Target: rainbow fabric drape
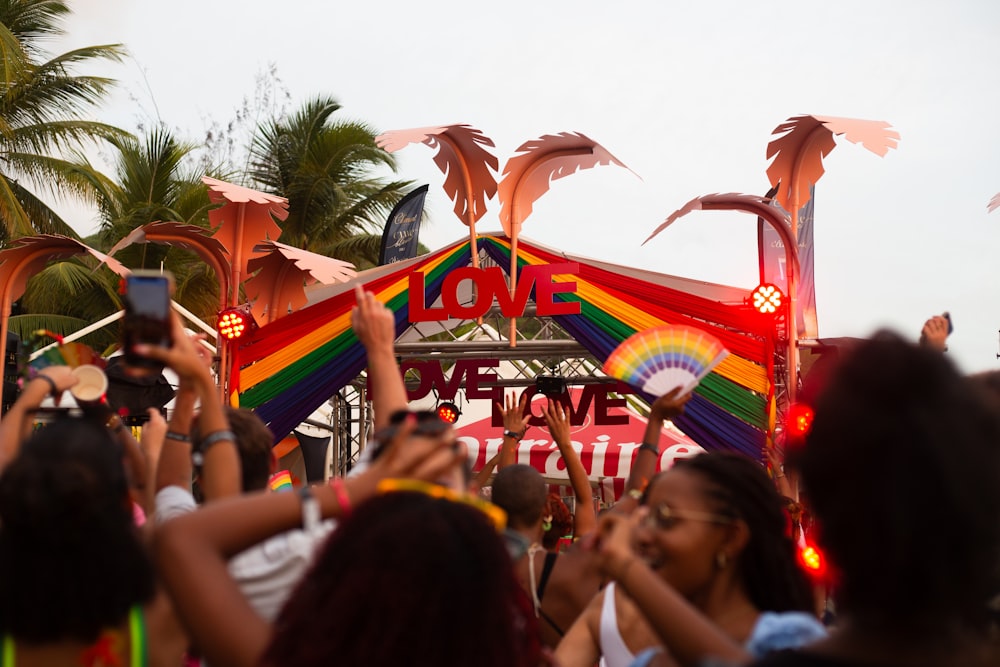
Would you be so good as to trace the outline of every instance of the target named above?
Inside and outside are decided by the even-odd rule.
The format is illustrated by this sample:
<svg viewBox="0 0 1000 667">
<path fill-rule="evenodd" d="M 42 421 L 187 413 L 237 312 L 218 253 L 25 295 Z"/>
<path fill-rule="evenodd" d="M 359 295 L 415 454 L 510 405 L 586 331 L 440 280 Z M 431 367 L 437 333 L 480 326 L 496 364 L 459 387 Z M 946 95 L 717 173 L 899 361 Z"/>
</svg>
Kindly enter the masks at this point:
<svg viewBox="0 0 1000 667">
<path fill-rule="evenodd" d="M 731 449 L 758 458 L 765 442 L 773 398 L 772 372 L 773 326 L 754 317 L 746 306 L 724 304 L 574 259 L 580 264 L 578 274 L 554 276 L 555 281 L 576 281 L 576 292 L 556 294 L 556 299 L 580 301 L 582 313 L 553 319 L 602 363 L 620 342 L 639 330 L 663 324 L 683 324 L 705 328 L 722 341 L 732 354 L 701 382 L 676 425 L 706 449 Z M 240 406 L 254 409 L 280 440 L 331 396 L 358 376 L 366 364 L 363 349 L 350 328 L 350 309 L 354 305 L 353 282 L 329 298 L 254 331 L 236 350 L 233 382 Z M 363 273 L 357 279 L 395 313 L 397 336 L 408 327 L 408 275 L 415 270 L 425 273 L 425 304 L 432 304 L 439 297 L 443 280 L 450 270 L 470 264 L 469 242 L 461 242 L 420 258 Z M 566 262 L 567 258 L 520 239 L 518 257 L 519 266 Z M 481 236 L 480 247 L 502 267 L 510 267 L 510 245 L 503 237 Z"/>
</svg>

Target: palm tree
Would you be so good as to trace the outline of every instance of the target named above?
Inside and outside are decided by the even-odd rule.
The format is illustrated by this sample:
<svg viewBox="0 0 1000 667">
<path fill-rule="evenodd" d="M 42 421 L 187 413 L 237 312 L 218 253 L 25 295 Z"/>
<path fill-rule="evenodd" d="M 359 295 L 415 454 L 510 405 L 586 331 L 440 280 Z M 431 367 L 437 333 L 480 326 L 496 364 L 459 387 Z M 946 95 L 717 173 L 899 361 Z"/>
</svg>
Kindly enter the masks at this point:
<svg viewBox="0 0 1000 667">
<path fill-rule="evenodd" d="M 110 141 L 118 150 L 114 179 L 98 178 L 90 182 L 97 200 L 101 219 L 99 232 L 87 240 L 87 244 L 105 252 L 136 228 L 154 221 L 174 221 L 207 226 L 207 212 L 212 205 L 196 168 L 188 169 L 194 146 L 177 141 L 167 130 L 155 128 L 146 133 L 141 142 L 131 137 L 115 137 Z M 68 333 L 117 311 L 121 306 L 117 291 L 117 276 L 107 271 L 93 271 L 95 261 L 87 257 L 53 263 L 29 281 L 20 304 L 22 314 L 11 319 L 12 326 L 28 331 L 39 328 L 41 319 L 56 313 L 69 319 L 44 320 L 45 328 L 61 333 Z M 218 307 L 218 281 L 210 269 L 194 255 L 182 249 L 152 244 L 137 244 L 121 249 L 115 257 L 131 268 L 164 268 L 174 273 L 177 285 L 175 298 L 187 308 L 204 319 L 212 320 Z"/>
<path fill-rule="evenodd" d="M 154 221 L 171 221 L 207 227 L 209 209 L 214 207 L 201 180 L 204 173 L 194 157 L 195 145 L 177 140 L 166 128 L 154 128 L 146 132 L 141 142 L 130 137 L 113 139 L 112 143 L 119 152 L 113 182 L 94 182 L 98 200 L 101 220 L 97 248 L 106 250 L 137 228 Z M 153 244 L 140 244 L 121 249 L 115 257 L 131 268 L 164 268 L 173 272 L 177 281 L 176 299 L 193 312 L 207 319 L 213 318 L 218 305 L 218 281 L 210 269 L 192 253 L 182 249 Z"/>
<path fill-rule="evenodd" d="M 70 10 L 62 0 L 0 0 L 0 48 L 2 52 L 0 87 L 0 241 L 41 232 L 78 236 L 40 197 L 38 191 L 57 197 L 68 194 L 92 198 L 91 184 L 102 176 L 88 166 L 66 158 L 67 154 L 94 140 L 123 137 L 123 130 L 83 118 L 104 97 L 112 81 L 106 78 L 73 74 L 73 67 L 103 59 L 119 60 L 123 51 L 115 44 L 80 48 L 50 58 L 41 47 L 42 40 L 64 33 L 59 22 Z"/>
<path fill-rule="evenodd" d="M 389 213 L 412 183 L 408 181 L 390 181 L 376 174 L 379 169 L 396 170 L 395 158 L 375 145 L 375 131 L 366 124 L 354 121 L 331 119 L 341 105 L 330 97 L 318 97 L 308 101 L 290 117 L 270 120 L 262 127 L 252 146 L 250 175 L 255 187 L 265 192 L 286 197 L 289 201 L 289 216 L 282 224 L 281 241 L 299 248 L 353 262 L 360 267 L 375 265 L 378 260 L 380 232 Z"/>
</svg>

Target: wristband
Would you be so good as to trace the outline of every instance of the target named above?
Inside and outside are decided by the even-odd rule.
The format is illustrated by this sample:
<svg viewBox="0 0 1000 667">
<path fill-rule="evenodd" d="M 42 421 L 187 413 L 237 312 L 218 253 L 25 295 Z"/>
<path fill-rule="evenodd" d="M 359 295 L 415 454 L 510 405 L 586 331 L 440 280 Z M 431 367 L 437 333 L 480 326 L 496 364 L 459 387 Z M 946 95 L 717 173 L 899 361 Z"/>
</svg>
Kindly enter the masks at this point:
<svg viewBox="0 0 1000 667">
<path fill-rule="evenodd" d="M 352 513 L 352 504 L 349 496 L 346 490 L 344 480 L 340 477 L 335 477 L 330 480 L 330 486 L 334 491 L 341 515 L 341 519 L 345 519 Z"/>
<path fill-rule="evenodd" d="M 657 457 L 661 454 L 658 446 L 649 443 L 643 442 L 638 448 L 639 451 L 648 451 L 652 453 Z"/>
<path fill-rule="evenodd" d="M 232 431 L 226 430 L 219 430 L 208 434 L 200 440 L 200 448 L 203 455 L 213 445 L 219 442 L 224 441 L 236 442 L 236 436 Z"/>
<path fill-rule="evenodd" d="M 502 434 L 506 437 L 510 437 L 516 441 L 520 441 L 523 437 L 525 433 L 517 433 L 509 429 L 505 429 Z"/>
<path fill-rule="evenodd" d="M 46 395 L 54 397 L 60 393 L 55 382 L 52 378 L 47 375 L 39 373 L 32 379 L 40 379 L 46 382 L 49 386 L 49 390 Z"/>
<path fill-rule="evenodd" d="M 165 435 L 166 439 L 189 443 L 193 440 L 190 435 L 182 433 L 175 431 L 170 431 L 168 430 Z"/>
<path fill-rule="evenodd" d="M 306 483 L 299 491 L 301 502 L 303 529 L 307 532 L 311 532 L 320 524 L 321 512 L 318 501 L 314 497 L 310 486 Z"/>
</svg>

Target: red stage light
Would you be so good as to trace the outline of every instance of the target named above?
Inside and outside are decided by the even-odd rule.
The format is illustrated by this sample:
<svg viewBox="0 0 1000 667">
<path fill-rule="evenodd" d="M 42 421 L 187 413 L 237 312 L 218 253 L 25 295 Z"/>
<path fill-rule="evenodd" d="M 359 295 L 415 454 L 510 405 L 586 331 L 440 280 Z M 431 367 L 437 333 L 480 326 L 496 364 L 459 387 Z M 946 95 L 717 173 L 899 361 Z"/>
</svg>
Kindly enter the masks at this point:
<svg viewBox="0 0 1000 667">
<path fill-rule="evenodd" d="M 221 337 L 231 340 L 241 337 L 247 330 L 250 326 L 251 320 L 248 315 L 243 309 L 237 308 L 223 310 L 219 315 L 217 322 L 217 330 Z"/>
<path fill-rule="evenodd" d="M 780 290 L 775 286 L 771 284 L 761 284 L 751 294 L 751 301 L 755 309 L 762 314 L 774 314 L 782 305 L 784 301 L 784 296 Z"/>
<path fill-rule="evenodd" d="M 808 544 L 798 550 L 798 560 L 800 564 L 806 571 L 809 576 L 818 579 L 823 578 L 827 570 L 827 565 L 825 556 L 818 548 L 813 545 Z"/>
<path fill-rule="evenodd" d="M 451 402 L 442 402 L 437 407 L 437 414 L 441 420 L 453 425 L 461 414 L 461 412 L 456 404 Z"/>
<path fill-rule="evenodd" d="M 801 403 L 796 403 L 789 406 L 786 416 L 786 425 L 787 431 L 790 436 L 801 438 L 807 435 L 811 429 L 814 417 L 814 411 L 809 405 Z"/>
</svg>

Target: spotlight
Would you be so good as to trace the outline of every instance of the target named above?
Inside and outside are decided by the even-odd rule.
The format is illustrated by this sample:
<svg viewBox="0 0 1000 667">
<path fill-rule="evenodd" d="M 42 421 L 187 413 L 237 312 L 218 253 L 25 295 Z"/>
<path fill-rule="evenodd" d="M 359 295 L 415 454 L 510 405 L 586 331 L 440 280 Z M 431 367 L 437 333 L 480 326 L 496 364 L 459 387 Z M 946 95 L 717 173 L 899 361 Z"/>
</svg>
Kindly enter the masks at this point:
<svg viewBox="0 0 1000 667">
<path fill-rule="evenodd" d="M 438 404 L 437 409 L 437 416 L 443 421 L 450 424 L 454 424 L 462 413 L 456 404 L 448 401 L 445 401 Z"/>
<path fill-rule="evenodd" d="M 798 438 L 805 437 L 811 429 L 814 417 L 814 411 L 809 405 L 802 403 L 795 403 L 790 405 L 786 414 L 786 428 L 789 435 Z"/>
<path fill-rule="evenodd" d="M 772 284 L 760 284 L 751 294 L 750 299 L 754 308 L 762 314 L 774 314 L 782 305 L 784 301 L 784 296 L 780 290 Z"/>
<path fill-rule="evenodd" d="M 250 311 L 249 305 L 244 305 L 227 309 L 220 312 L 217 321 L 217 330 L 221 338 L 232 340 L 239 338 L 246 333 L 257 328 L 257 325 Z"/>
<path fill-rule="evenodd" d="M 804 569 L 809 576 L 815 579 L 821 579 L 825 576 L 827 569 L 827 565 L 825 556 L 818 548 L 811 544 L 807 544 L 798 550 L 798 562 Z"/>
</svg>

